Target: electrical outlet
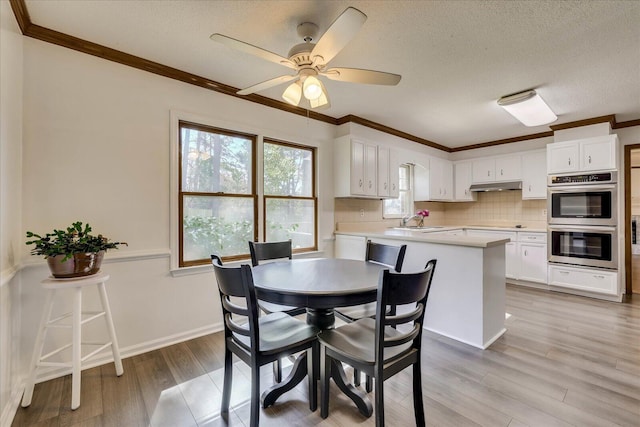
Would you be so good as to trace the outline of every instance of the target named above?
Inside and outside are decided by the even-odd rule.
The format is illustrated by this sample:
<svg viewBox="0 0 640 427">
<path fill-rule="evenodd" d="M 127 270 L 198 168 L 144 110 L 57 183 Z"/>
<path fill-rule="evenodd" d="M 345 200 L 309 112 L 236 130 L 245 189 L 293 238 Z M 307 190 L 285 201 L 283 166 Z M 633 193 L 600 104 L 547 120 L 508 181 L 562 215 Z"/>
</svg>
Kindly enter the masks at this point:
<svg viewBox="0 0 640 427">
<path fill-rule="evenodd" d="M 360 209 L 360 217 L 364 217 L 364 209 Z"/>
<path fill-rule="evenodd" d="M 547 209 L 542 209 L 542 217 L 546 218 L 547 216 Z"/>
</svg>

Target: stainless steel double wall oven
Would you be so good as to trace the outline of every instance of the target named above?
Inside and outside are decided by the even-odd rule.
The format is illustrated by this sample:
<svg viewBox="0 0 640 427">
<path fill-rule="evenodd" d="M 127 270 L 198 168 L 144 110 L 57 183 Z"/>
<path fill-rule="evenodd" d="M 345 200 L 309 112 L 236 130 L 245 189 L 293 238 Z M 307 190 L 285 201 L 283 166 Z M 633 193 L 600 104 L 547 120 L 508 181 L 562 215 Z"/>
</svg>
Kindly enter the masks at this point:
<svg viewBox="0 0 640 427">
<path fill-rule="evenodd" d="M 586 174 L 562 175 L 549 175 L 548 180 L 548 262 L 611 269 L 617 269 L 618 263 L 617 225 L 618 219 L 617 205 L 618 181 L 617 170 Z"/>
</svg>

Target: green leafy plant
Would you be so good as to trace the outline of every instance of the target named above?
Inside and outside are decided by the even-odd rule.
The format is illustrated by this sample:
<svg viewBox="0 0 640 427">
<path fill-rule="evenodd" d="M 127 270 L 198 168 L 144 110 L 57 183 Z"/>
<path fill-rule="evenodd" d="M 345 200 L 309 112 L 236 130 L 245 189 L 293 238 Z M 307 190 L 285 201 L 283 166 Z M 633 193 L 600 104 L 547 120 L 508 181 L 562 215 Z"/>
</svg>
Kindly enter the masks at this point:
<svg viewBox="0 0 640 427">
<path fill-rule="evenodd" d="M 72 258 L 73 254 L 78 253 L 91 253 L 110 250 L 108 249 L 118 249 L 118 245 L 129 245 L 125 242 L 112 242 L 100 234 L 96 236 L 89 234 L 92 230 L 91 226 L 78 221 L 73 224 L 65 230 L 54 229 L 52 233 L 48 233 L 42 236 L 27 230 L 26 237 L 31 240 L 26 242 L 27 245 L 36 245 L 31 251 L 31 255 L 42 255 L 46 258 L 59 255 L 65 255 L 63 261 Z"/>
</svg>

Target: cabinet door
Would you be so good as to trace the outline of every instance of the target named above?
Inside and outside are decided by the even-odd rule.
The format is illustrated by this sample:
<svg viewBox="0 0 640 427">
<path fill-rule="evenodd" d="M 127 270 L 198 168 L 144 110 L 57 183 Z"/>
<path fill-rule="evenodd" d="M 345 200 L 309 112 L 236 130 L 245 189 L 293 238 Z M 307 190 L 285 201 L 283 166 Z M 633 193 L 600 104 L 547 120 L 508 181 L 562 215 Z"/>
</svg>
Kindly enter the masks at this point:
<svg viewBox="0 0 640 427">
<path fill-rule="evenodd" d="M 360 260 L 364 260 L 366 251 L 366 238 L 358 236 L 344 235 L 337 234 L 335 237 L 334 250 L 334 257 L 338 258 Z"/>
<path fill-rule="evenodd" d="M 581 158 L 581 169 L 585 171 L 604 170 L 616 169 L 616 145 L 611 138 L 607 137 L 602 139 L 596 138 L 592 140 L 581 142 L 582 155 Z"/>
<path fill-rule="evenodd" d="M 579 170 L 579 153 L 580 149 L 578 143 L 566 144 L 562 143 L 547 144 L 547 173 L 551 174 L 554 173 L 573 172 Z"/>
<path fill-rule="evenodd" d="M 364 167 L 364 172 L 365 186 L 364 190 L 366 195 L 371 196 L 377 196 L 377 146 L 365 144 Z"/>
<path fill-rule="evenodd" d="M 521 156 L 517 155 L 518 156 L 499 157 L 495 159 L 495 181 L 506 181 L 521 180 Z"/>
<path fill-rule="evenodd" d="M 522 194 L 522 199 L 547 199 L 547 184 L 546 161 L 546 151 L 544 150 L 534 152 L 523 154 L 522 159 L 522 179 L 523 183 Z"/>
<path fill-rule="evenodd" d="M 384 197 L 388 197 L 390 193 L 390 184 L 389 180 L 390 176 L 389 149 L 385 147 L 378 147 L 377 159 L 378 165 L 378 184 L 377 182 L 378 190 L 378 196 Z"/>
<path fill-rule="evenodd" d="M 365 195 L 365 147 L 364 143 L 353 140 L 351 142 L 351 171 L 350 175 L 351 185 L 351 194 Z"/>
<path fill-rule="evenodd" d="M 448 201 L 453 199 L 453 170 L 452 163 L 447 160 L 436 158 L 430 159 L 429 178 L 430 200 Z"/>
<path fill-rule="evenodd" d="M 492 157 L 487 159 L 480 159 L 472 161 L 472 171 L 473 183 L 491 182 L 495 181 L 495 161 Z"/>
<path fill-rule="evenodd" d="M 414 169 L 414 184 L 413 188 L 414 194 L 414 201 L 426 201 L 430 200 L 430 193 L 429 195 L 430 185 L 429 172 L 428 165 L 419 164 L 415 164 Z"/>
<path fill-rule="evenodd" d="M 400 163 L 399 165 L 398 155 L 397 151 L 393 149 L 389 149 L 389 180 L 388 178 L 389 186 L 389 198 L 399 198 L 399 171 Z"/>
<path fill-rule="evenodd" d="M 520 243 L 520 272 L 519 279 L 535 282 L 543 283 L 547 284 L 547 248 L 545 244 Z"/>
<path fill-rule="evenodd" d="M 454 165 L 454 200 L 459 201 L 475 201 L 477 196 L 475 192 L 471 192 L 469 189 L 472 182 L 472 162 L 460 162 L 455 164 Z"/>
</svg>

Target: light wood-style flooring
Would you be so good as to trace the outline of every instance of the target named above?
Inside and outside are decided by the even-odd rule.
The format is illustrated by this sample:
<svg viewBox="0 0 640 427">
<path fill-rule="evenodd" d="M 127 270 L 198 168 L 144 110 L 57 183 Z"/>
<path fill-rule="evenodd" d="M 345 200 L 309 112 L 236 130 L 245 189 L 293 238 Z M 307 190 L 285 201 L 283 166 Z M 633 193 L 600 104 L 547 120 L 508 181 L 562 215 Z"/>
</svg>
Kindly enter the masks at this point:
<svg viewBox="0 0 640 427">
<path fill-rule="evenodd" d="M 508 332 L 485 351 L 425 331 L 423 350 L 423 393 L 428 425 L 435 426 L 640 426 L 640 297 L 622 304 L 508 285 L 507 290 Z M 117 378 L 112 364 L 83 371 L 81 407 L 74 411 L 69 410 L 71 381 L 69 376 L 36 385 L 32 406 L 18 411 L 12 425 L 33 427 L 60 426 L 176 427 L 225 425 L 220 416 L 223 352 L 222 333 L 217 333 L 123 360 L 125 375 Z M 317 411 L 310 413 L 303 384 L 282 396 L 276 405 L 261 412 L 260 426 L 374 426 L 374 417 L 365 419 L 333 383 L 329 417 L 324 421 Z M 402 427 L 414 425 L 411 392 L 411 370 L 406 370 L 385 382 L 386 425 Z M 248 426 L 250 382 L 246 365 L 238 361 L 235 369 L 229 426 Z M 272 382 L 270 367 L 262 370 L 262 389 Z"/>
</svg>

